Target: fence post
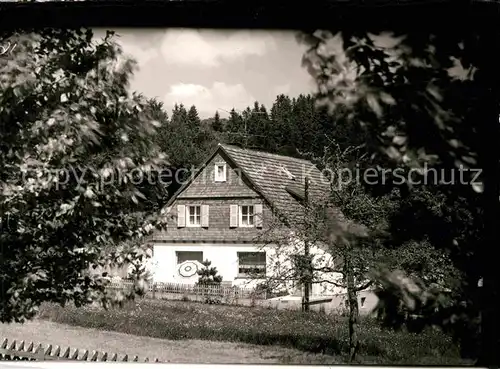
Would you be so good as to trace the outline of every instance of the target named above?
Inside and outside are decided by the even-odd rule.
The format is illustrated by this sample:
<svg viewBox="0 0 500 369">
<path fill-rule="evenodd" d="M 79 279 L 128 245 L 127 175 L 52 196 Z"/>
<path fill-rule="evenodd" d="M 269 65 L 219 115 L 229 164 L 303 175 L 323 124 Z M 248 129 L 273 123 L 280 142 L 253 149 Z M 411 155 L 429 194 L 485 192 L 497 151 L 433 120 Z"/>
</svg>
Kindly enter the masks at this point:
<svg viewBox="0 0 500 369">
<path fill-rule="evenodd" d="M 155 299 L 156 295 L 156 282 L 153 282 L 152 285 L 152 299 Z"/>
</svg>

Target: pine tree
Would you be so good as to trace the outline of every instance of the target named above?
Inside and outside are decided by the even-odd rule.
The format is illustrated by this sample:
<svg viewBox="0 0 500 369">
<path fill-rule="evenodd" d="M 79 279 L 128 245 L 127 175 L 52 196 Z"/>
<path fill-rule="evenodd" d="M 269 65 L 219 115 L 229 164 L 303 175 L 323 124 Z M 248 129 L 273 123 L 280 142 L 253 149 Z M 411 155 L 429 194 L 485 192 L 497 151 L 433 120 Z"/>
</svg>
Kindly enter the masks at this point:
<svg viewBox="0 0 500 369">
<path fill-rule="evenodd" d="M 175 104 L 172 114 L 171 123 L 174 127 L 175 126 L 185 125 L 187 120 L 187 112 L 183 104 Z"/>
<path fill-rule="evenodd" d="M 212 123 L 212 129 L 216 132 L 223 132 L 224 128 L 223 124 L 220 118 L 218 111 L 216 111 L 215 114 L 214 119 Z"/>
<path fill-rule="evenodd" d="M 246 147 L 251 148 L 256 148 L 264 150 L 269 150 L 269 145 L 267 136 L 268 132 L 269 120 L 267 112 L 264 106 L 259 104 L 256 100 L 252 109 L 248 107 L 244 112 L 244 119 L 246 119 L 246 131 L 244 134 L 243 141 Z"/>
<path fill-rule="evenodd" d="M 273 150 L 278 153 L 286 155 L 290 155 L 297 154 L 296 151 L 297 144 L 296 140 L 298 135 L 297 135 L 293 126 L 292 125 L 292 106 L 290 98 L 282 94 L 277 97 L 271 109 L 271 123 L 269 133 L 269 135 L 273 142 Z"/>
<path fill-rule="evenodd" d="M 200 270 L 198 270 L 199 279 L 197 284 L 202 288 L 204 298 L 204 302 L 210 304 L 221 304 L 223 295 L 222 294 L 210 289 L 210 286 L 220 286 L 223 279 L 218 273 L 216 267 L 211 267 L 211 262 L 208 260 L 206 260 L 202 263 L 204 267 Z"/>
<path fill-rule="evenodd" d="M 185 108 L 182 104 L 178 105 L 176 104 L 173 109 L 170 121 L 169 128 L 166 133 L 165 137 L 161 137 L 163 141 L 161 146 L 166 152 L 169 158 L 170 163 L 175 167 L 180 168 L 188 168 L 192 165 L 194 165 L 192 151 L 190 145 L 192 138 L 192 133 L 187 124 L 187 112 Z"/>
<path fill-rule="evenodd" d="M 198 114 L 196 107 L 194 105 L 192 106 L 191 106 L 187 114 L 187 122 L 189 127 L 194 130 L 199 131 L 201 126 L 201 121 Z"/>
<path fill-rule="evenodd" d="M 230 113 L 227 125 L 227 139 L 228 143 L 240 145 L 243 143 L 243 137 L 245 133 L 245 128 L 243 118 L 237 111 L 233 108 Z"/>
<path fill-rule="evenodd" d="M 211 267 L 211 261 L 207 260 L 206 260 L 201 264 L 203 264 L 203 268 L 197 272 L 199 276 L 198 283 L 200 285 L 220 285 L 223 279 L 223 277 L 219 275 L 216 267 Z"/>
<path fill-rule="evenodd" d="M 309 95 L 299 95 L 297 98 L 295 103 L 292 107 L 292 125 L 296 133 L 296 137 L 294 143 L 301 152 L 310 152 L 313 147 L 314 140 L 317 135 L 323 133 L 319 133 L 317 123 L 315 119 L 315 103 L 313 98 Z M 322 152 L 319 156 L 323 154 Z"/>
</svg>

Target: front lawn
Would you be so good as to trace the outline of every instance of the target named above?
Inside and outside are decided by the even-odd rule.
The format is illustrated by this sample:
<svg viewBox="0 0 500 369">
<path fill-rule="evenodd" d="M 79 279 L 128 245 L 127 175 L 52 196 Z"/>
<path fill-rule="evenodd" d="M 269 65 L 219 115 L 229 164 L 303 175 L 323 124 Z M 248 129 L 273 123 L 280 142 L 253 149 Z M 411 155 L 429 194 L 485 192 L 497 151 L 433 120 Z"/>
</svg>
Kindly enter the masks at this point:
<svg viewBox="0 0 500 369">
<path fill-rule="evenodd" d="M 191 302 L 154 300 L 144 299 L 131 304 L 121 309 L 116 308 L 108 311 L 92 307 L 78 308 L 71 306 L 43 305 L 38 318 L 65 324 L 144 336 L 176 340 L 193 339 L 239 342 L 263 345 L 277 345 L 344 357 L 347 349 L 348 334 L 345 318 L 313 312 L 306 314 L 299 311 L 288 311 L 260 308 L 209 305 Z M 451 365 L 471 364 L 460 359 L 457 348 L 448 337 L 441 333 L 430 329 L 418 335 L 405 332 L 382 331 L 372 319 L 366 318 L 361 320 L 359 336 L 361 340 L 359 361 L 364 364 Z"/>
</svg>

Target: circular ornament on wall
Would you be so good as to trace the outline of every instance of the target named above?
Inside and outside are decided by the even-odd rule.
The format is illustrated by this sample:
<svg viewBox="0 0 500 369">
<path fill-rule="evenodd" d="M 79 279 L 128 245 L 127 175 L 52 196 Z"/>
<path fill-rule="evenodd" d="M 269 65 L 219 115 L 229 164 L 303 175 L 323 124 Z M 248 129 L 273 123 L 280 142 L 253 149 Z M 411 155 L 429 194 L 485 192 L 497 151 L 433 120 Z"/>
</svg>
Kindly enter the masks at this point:
<svg viewBox="0 0 500 369">
<path fill-rule="evenodd" d="M 198 269 L 198 264 L 192 261 L 186 261 L 179 266 L 179 275 L 183 277 L 191 277 L 193 276 L 197 273 Z"/>
</svg>

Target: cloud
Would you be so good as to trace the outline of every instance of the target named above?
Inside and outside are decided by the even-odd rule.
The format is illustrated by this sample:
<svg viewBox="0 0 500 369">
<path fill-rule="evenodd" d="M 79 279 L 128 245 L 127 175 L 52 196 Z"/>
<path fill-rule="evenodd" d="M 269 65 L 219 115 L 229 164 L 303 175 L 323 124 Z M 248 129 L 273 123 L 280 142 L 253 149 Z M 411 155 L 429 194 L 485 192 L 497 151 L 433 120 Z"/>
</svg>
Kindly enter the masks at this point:
<svg viewBox="0 0 500 369">
<path fill-rule="evenodd" d="M 274 87 L 272 91 L 273 93 L 273 97 L 278 96 L 276 95 L 284 94 L 286 95 L 290 93 L 291 87 L 289 83 L 285 84 Z"/>
<path fill-rule="evenodd" d="M 159 45 L 163 38 L 165 31 L 163 30 L 136 29 L 132 30 L 121 29 L 117 29 L 114 38 L 122 48 L 125 56 L 127 57 L 131 57 L 137 61 L 140 69 L 153 59 L 161 57 Z M 106 29 L 93 29 L 96 38 L 104 38 L 106 34 Z"/>
<path fill-rule="evenodd" d="M 122 47 L 125 56 L 131 57 L 137 61 L 139 68 L 143 67 L 150 61 L 156 57 L 160 55 L 157 48 L 153 47 L 141 47 L 136 44 L 129 42 L 125 42 L 121 41 L 120 43 Z"/>
<path fill-rule="evenodd" d="M 175 64 L 186 65 L 203 68 L 209 67 L 216 67 L 225 62 L 233 62 L 248 56 L 261 56 L 265 54 L 270 50 L 276 48 L 276 43 L 270 32 L 262 31 L 226 31 L 204 30 L 200 31 L 188 29 L 180 30 L 168 30 L 163 39 L 161 46 L 161 52 L 167 64 Z"/>
<path fill-rule="evenodd" d="M 214 82 L 210 88 L 199 84 L 189 84 L 179 83 L 171 86 L 169 91 L 164 98 L 164 102 L 167 108 L 171 108 L 176 104 L 182 103 L 187 108 L 194 104 L 198 110 L 200 117 L 204 118 L 212 116 L 217 109 L 222 116 L 228 116 L 226 111 L 230 111 L 233 107 L 241 110 L 254 103 L 255 99 L 245 88 L 242 84 L 229 85 L 222 82 Z"/>
<path fill-rule="evenodd" d="M 128 47 L 126 50 L 124 47 L 124 53 L 129 55 L 134 58 L 137 62 L 139 67 L 143 67 L 145 65 L 150 61 L 156 57 L 158 56 L 158 51 L 156 49 L 152 48 L 143 49 L 136 46 L 132 46 L 134 47 Z"/>
</svg>

